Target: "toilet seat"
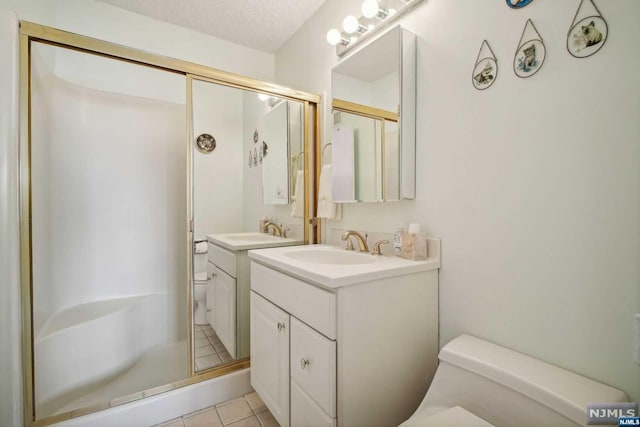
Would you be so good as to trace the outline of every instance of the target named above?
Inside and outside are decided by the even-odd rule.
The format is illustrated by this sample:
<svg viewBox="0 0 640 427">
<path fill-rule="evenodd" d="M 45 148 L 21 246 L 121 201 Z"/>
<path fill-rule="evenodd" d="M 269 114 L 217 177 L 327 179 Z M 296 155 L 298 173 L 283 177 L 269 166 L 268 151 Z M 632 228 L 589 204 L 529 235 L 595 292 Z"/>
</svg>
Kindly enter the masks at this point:
<svg viewBox="0 0 640 427">
<path fill-rule="evenodd" d="M 479 417 L 459 406 L 456 406 L 451 408 L 435 413 L 427 407 L 418 411 L 409 419 L 400 425 L 400 427 L 456 427 L 460 426 L 471 427 L 495 427 L 483 419 Z"/>
</svg>

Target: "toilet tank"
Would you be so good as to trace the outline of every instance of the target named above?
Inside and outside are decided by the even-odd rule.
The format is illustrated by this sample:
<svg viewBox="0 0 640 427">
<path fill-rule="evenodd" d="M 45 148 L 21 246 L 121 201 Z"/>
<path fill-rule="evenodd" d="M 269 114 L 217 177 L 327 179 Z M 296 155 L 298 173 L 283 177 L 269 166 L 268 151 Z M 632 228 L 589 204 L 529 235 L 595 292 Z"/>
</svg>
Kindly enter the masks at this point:
<svg viewBox="0 0 640 427">
<path fill-rule="evenodd" d="M 586 425 L 588 403 L 621 402 L 628 401 L 625 393 L 619 390 L 528 356 L 469 335 L 463 335 L 456 338 L 443 347 L 439 355 L 440 362 L 430 387 L 419 410 L 435 413 L 445 408 L 459 406 L 497 426 L 552 426 L 556 427 Z"/>
</svg>

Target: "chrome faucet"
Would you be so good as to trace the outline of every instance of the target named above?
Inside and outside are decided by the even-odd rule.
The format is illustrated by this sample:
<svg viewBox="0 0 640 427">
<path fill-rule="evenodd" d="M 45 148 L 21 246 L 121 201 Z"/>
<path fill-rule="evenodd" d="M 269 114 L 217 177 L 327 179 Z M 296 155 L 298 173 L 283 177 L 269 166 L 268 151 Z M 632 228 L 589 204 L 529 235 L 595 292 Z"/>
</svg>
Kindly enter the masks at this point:
<svg viewBox="0 0 640 427">
<path fill-rule="evenodd" d="M 350 230 L 345 232 L 341 237 L 342 240 L 350 243 L 349 237 L 351 236 L 355 237 L 358 243 L 360 252 L 369 252 L 369 250 L 366 239 L 366 235 L 362 236 L 359 232 Z M 347 248 L 349 249 L 350 245 L 348 244 Z M 351 248 L 352 250 L 352 245 Z"/>
<path fill-rule="evenodd" d="M 273 228 L 273 235 L 276 236 L 280 236 L 282 235 L 282 231 L 281 227 L 274 223 L 269 221 L 268 220 L 265 224 L 264 229 L 265 229 L 265 233 L 268 233 L 270 227 Z"/>
</svg>

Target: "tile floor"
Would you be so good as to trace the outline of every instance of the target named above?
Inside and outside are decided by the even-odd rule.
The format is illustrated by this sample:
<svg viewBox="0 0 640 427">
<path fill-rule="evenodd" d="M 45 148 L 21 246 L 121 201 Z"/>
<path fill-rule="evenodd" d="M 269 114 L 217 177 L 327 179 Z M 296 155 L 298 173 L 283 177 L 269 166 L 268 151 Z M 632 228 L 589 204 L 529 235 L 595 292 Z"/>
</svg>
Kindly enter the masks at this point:
<svg viewBox="0 0 640 427">
<path fill-rule="evenodd" d="M 195 325 L 195 372 L 207 369 L 231 361 L 232 358 L 210 325 Z"/>
<path fill-rule="evenodd" d="M 252 392 L 241 397 L 225 402 L 204 409 L 158 425 L 154 427 L 220 427 L 224 426 L 235 427 L 280 427 L 278 423 L 255 392 Z"/>
</svg>

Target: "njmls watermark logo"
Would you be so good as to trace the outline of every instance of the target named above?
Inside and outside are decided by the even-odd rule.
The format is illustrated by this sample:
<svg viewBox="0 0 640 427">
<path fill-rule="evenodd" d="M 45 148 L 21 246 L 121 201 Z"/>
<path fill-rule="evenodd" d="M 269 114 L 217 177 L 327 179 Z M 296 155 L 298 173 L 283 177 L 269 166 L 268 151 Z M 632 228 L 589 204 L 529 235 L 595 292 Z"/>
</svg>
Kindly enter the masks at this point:
<svg viewBox="0 0 640 427">
<path fill-rule="evenodd" d="M 638 412 L 638 403 L 591 403 L 587 405 L 587 425 L 607 425 L 630 426 L 640 426 L 640 420 Z"/>
</svg>

